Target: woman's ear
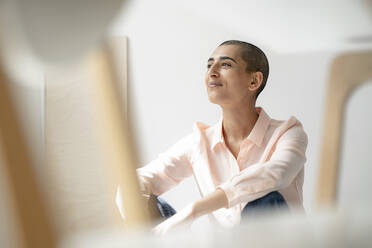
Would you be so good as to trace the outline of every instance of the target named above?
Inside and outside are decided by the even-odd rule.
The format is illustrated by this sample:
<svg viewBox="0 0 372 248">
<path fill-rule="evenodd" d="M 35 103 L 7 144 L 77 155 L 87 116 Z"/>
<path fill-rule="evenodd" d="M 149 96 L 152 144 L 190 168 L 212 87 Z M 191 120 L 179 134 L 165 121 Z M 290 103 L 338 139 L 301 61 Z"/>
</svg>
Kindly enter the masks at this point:
<svg viewBox="0 0 372 248">
<path fill-rule="evenodd" d="M 259 88 L 261 85 L 263 80 L 263 76 L 262 72 L 258 72 L 260 71 L 256 72 L 253 72 L 252 74 L 251 81 L 249 85 L 249 87 L 251 90 L 255 90 Z"/>
</svg>

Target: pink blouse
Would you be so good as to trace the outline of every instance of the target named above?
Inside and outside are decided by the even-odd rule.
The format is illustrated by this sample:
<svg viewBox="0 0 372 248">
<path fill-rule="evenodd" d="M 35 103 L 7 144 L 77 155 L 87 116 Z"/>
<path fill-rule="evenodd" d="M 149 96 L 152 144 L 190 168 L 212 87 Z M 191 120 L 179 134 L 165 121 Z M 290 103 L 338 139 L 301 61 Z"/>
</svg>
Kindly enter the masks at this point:
<svg viewBox="0 0 372 248">
<path fill-rule="evenodd" d="M 225 144 L 222 132 L 222 117 L 215 125 L 210 126 L 197 122 L 192 133 L 182 139 L 165 152 L 159 155 L 157 159 L 137 170 L 141 185 L 146 192 L 160 195 L 175 186 L 190 175 L 194 177 L 202 197 L 213 192 L 218 188 L 223 190 L 227 197 L 229 204 L 228 208 L 222 208 L 212 213 L 210 217 L 225 226 L 232 226 L 240 221 L 240 215 L 242 210 L 247 203 L 263 196 L 273 191 L 279 191 L 284 197 L 291 209 L 299 209 L 303 211 L 303 192 L 305 153 L 307 145 L 307 136 L 301 124 L 296 118 L 292 117 L 286 121 L 279 121 L 270 118 L 262 108 L 258 107 L 259 117 L 248 137 L 242 141 L 237 159 L 232 154 Z"/>
</svg>

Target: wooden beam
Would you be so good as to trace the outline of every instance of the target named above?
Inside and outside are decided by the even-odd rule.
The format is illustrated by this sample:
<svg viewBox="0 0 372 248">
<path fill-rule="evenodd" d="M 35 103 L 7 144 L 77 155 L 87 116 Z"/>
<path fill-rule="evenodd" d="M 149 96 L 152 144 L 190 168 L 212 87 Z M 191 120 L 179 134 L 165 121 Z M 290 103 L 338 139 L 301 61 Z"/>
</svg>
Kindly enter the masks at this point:
<svg viewBox="0 0 372 248">
<path fill-rule="evenodd" d="M 124 210 L 126 217 L 126 225 L 133 226 L 146 225 L 150 224 L 149 214 L 144 200 L 141 196 L 136 171 L 138 162 L 135 149 L 133 144 L 128 125 L 122 113 L 120 98 L 118 94 L 119 90 L 116 87 L 116 75 L 111 54 L 107 46 L 103 46 L 90 55 L 87 59 L 87 74 L 92 75 L 92 90 L 96 91 L 93 95 L 98 97 L 95 100 L 99 119 L 101 122 L 101 134 L 103 147 L 106 153 L 106 157 L 108 162 L 107 166 L 113 179 L 112 181 L 111 192 L 116 190 L 117 186 L 121 185 L 121 191 L 124 204 Z M 122 218 L 117 221 L 122 223 Z"/>
<path fill-rule="evenodd" d="M 322 139 L 321 153 L 317 186 L 316 193 L 316 205 L 321 208 L 328 207 L 334 207 L 336 204 L 338 180 L 340 167 L 339 169 L 340 150 L 342 142 L 342 133 L 345 105 L 352 92 L 358 87 L 372 78 L 372 51 L 366 52 L 348 53 L 335 58 L 331 66 L 326 103 L 326 108 L 324 114 L 323 134 Z"/>
<path fill-rule="evenodd" d="M 56 239 L 55 230 L 48 213 L 44 197 L 39 189 L 39 185 L 34 171 L 35 167 L 30 155 L 30 149 L 26 146 L 25 136 L 16 114 L 15 104 L 12 100 L 9 88 L 10 81 L 4 70 L 4 66 L 0 66 L 0 139 L 4 163 L 0 163 L 4 168 L 9 184 L 9 188 L 11 199 L 15 209 L 15 217 L 18 222 L 20 236 L 23 240 L 24 246 L 28 248 L 51 248 L 56 247 Z"/>
</svg>

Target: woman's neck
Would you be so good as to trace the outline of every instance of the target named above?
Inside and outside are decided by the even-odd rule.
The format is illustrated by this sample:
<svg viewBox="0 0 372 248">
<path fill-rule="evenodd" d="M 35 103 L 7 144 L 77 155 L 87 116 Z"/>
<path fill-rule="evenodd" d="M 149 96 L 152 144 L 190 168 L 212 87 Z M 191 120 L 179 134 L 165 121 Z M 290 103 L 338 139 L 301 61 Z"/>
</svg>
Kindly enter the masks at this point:
<svg viewBox="0 0 372 248">
<path fill-rule="evenodd" d="M 258 113 L 253 104 L 249 106 L 229 108 L 226 107 L 222 108 L 223 114 L 223 129 L 224 135 L 226 140 L 237 142 L 241 141 L 247 137 L 250 133 L 254 126 L 258 118 Z"/>
</svg>

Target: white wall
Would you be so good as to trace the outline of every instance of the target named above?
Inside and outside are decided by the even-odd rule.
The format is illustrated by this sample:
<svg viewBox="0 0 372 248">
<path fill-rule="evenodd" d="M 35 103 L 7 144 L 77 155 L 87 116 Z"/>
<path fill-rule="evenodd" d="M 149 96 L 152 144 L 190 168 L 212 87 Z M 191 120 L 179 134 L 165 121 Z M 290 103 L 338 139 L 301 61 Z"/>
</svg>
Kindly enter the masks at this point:
<svg viewBox="0 0 372 248">
<path fill-rule="evenodd" d="M 144 165 L 182 137 L 190 132 L 194 121 L 202 121 L 211 125 L 219 118 L 220 112 L 218 107 L 208 102 L 203 82 L 207 59 L 217 45 L 226 39 L 256 40 L 249 36 L 249 30 L 244 34 L 237 34 L 199 17 L 169 1 L 137 1 L 126 10 L 126 15 L 119 16 L 112 30 L 112 34 L 128 35 L 129 41 L 129 106 L 131 119 L 134 124 L 142 164 Z M 323 117 L 325 90 L 328 68 L 332 59 L 336 54 L 323 51 L 291 55 L 281 55 L 268 50 L 263 44 L 256 44 L 266 50 L 271 66 L 271 72 L 268 83 L 258 102 L 275 119 L 286 119 L 292 115 L 296 116 L 303 124 L 309 138 L 305 176 L 304 197 L 305 208 L 311 211 L 314 198 L 321 130 Z M 368 147 L 372 144 L 371 139 L 365 137 L 362 141 L 348 134 L 360 129 L 359 123 L 369 123 L 362 126 L 370 138 L 371 111 L 365 107 L 370 101 L 369 96 L 372 89 L 367 87 L 363 92 L 354 95 L 358 104 L 358 114 L 348 115 L 347 128 L 348 155 L 342 166 L 358 170 L 356 166 L 364 168 L 363 172 L 372 172 L 368 167 L 372 159 L 367 156 L 367 147 L 355 158 L 353 147 L 359 146 Z M 192 178 L 163 196 L 179 210 L 191 200 L 199 199 L 199 195 Z M 364 187 L 372 184 L 367 181 L 359 186 L 360 179 L 348 176 L 351 171 L 345 170 L 341 179 L 348 182 L 342 186 L 352 190 L 341 190 L 341 202 L 346 202 L 350 192 L 357 192 Z"/>
</svg>

